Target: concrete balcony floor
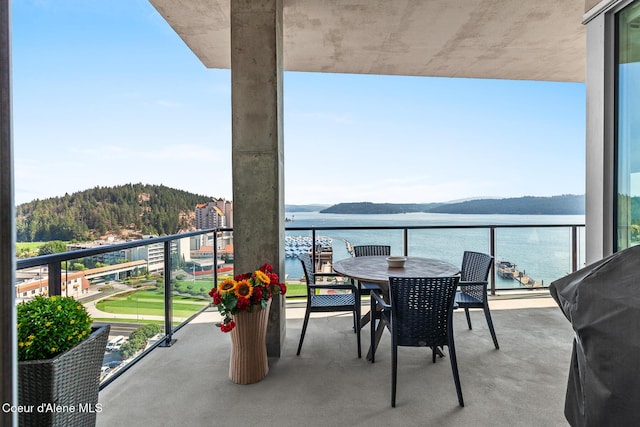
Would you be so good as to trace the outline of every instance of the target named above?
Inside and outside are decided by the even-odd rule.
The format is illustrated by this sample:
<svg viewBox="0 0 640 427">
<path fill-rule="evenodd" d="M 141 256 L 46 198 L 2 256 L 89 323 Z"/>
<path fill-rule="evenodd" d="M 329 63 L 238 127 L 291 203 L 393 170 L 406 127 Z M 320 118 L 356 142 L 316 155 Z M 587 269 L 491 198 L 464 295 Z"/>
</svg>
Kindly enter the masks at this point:
<svg viewBox="0 0 640 427">
<path fill-rule="evenodd" d="M 397 408 L 390 406 L 391 373 L 390 336 L 386 331 L 377 350 L 375 365 L 364 358 L 369 345 L 369 325 L 362 330 L 363 359 L 357 359 L 355 336 L 350 315 L 339 314 L 319 315 L 310 320 L 301 355 L 296 354 L 304 310 L 287 306 L 287 334 L 282 358 L 269 360 L 270 372 L 262 381 L 251 385 L 237 385 L 228 380 L 230 338 L 212 325 L 219 315 L 211 309 L 173 335 L 178 340 L 171 348 L 157 348 L 103 390 L 98 398 L 103 407 L 97 418 L 97 426 L 295 426 L 568 426 L 563 413 L 565 392 L 572 346 L 573 330 L 551 297 L 531 299 L 491 300 L 492 314 L 501 350 L 495 350 L 482 311 L 472 311 L 473 330 L 467 329 L 463 310 L 454 313 L 456 349 L 465 407 L 458 406 L 449 358 L 432 363 L 430 349 L 399 347 Z"/>
</svg>

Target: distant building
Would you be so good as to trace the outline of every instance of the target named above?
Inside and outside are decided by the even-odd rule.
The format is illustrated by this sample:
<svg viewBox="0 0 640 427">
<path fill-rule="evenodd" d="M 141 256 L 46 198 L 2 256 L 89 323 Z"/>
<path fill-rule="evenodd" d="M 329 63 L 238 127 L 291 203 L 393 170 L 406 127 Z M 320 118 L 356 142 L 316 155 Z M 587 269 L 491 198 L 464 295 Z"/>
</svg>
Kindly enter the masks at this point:
<svg viewBox="0 0 640 427">
<path fill-rule="evenodd" d="M 66 250 L 70 251 L 94 248 L 102 246 L 107 246 L 125 242 L 124 240 L 115 239 L 112 235 L 110 237 L 104 240 L 98 240 L 90 242 L 86 242 L 70 243 L 66 244 Z M 128 259 L 128 256 L 125 250 L 114 251 L 89 257 L 92 261 L 108 264 L 114 264 Z"/>
<path fill-rule="evenodd" d="M 233 203 L 223 198 L 217 199 L 213 198 L 209 202 L 196 205 L 195 212 L 195 229 L 226 228 L 233 228 Z M 230 256 L 224 249 L 228 247 L 232 247 L 232 232 L 227 231 L 216 233 L 217 242 L 214 242 L 214 235 L 203 235 L 192 238 L 191 243 L 191 256 L 195 258 L 201 258 L 200 254 L 203 248 L 210 247 L 209 252 L 215 245 L 218 261 L 224 256 L 227 260 Z"/>
<path fill-rule="evenodd" d="M 102 254 L 92 256 L 87 258 L 95 262 L 100 262 L 104 264 L 111 265 L 132 261 L 145 260 L 147 264 L 145 267 L 149 273 L 160 272 L 164 271 L 164 243 L 155 243 L 144 246 L 114 251 Z M 122 243 L 127 241 L 110 238 L 110 239 L 90 242 L 67 244 L 67 251 L 86 249 Z M 189 256 L 189 238 L 170 241 L 170 247 L 171 253 L 183 260 Z M 147 235 L 143 239 L 157 237 L 159 236 Z"/>
<path fill-rule="evenodd" d="M 93 279 L 99 279 L 110 278 L 117 280 L 127 276 L 141 268 L 147 268 L 148 264 L 146 260 L 122 263 L 78 271 L 70 271 L 62 270 L 61 275 L 61 291 L 63 296 L 71 296 L 78 298 L 89 293 L 90 284 Z M 20 300 L 26 300 L 34 297 L 38 295 L 49 295 L 49 287 L 48 268 L 35 268 L 17 271 L 16 286 L 16 297 Z"/>
<path fill-rule="evenodd" d="M 39 271 L 35 268 L 28 272 L 23 272 L 23 274 L 31 274 L 33 277 L 21 280 L 17 278 L 15 287 L 16 297 L 19 301 L 33 298 L 39 295 L 49 295 L 48 282 L 48 274 L 44 271 Z M 88 293 L 90 283 L 85 277 L 85 272 L 64 271 L 64 269 L 61 274 L 61 290 L 63 296 L 71 296 L 78 298 Z"/>
<path fill-rule="evenodd" d="M 216 201 L 216 205 L 223 213 L 225 217 L 225 223 L 224 227 L 233 228 L 233 203 L 230 201 L 223 199 L 225 198 L 221 198 Z"/>
<path fill-rule="evenodd" d="M 213 199 L 207 203 L 197 204 L 195 208 L 195 225 L 196 229 L 203 229 L 225 227 L 233 227 L 233 209 L 232 202 L 221 199 Z"/>
</svg>

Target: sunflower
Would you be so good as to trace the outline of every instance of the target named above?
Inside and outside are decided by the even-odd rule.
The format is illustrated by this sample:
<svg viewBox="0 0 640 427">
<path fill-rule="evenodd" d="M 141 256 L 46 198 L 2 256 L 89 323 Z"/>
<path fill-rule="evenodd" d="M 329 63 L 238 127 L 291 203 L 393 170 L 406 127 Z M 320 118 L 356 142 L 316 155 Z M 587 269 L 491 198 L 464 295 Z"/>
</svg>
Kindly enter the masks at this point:
<svg viewBox="0 0 640 427">
<path fill-rule="evenodd" d="M 247 299 L 250 298 L 253 292 L 253 287 L 249 281 L 250 280 L 242 280 L 237 283 L 237 284 L 234 290 L 236 296 Z"/>
<path fill-rule="evenodd" d="M 237 285 L 237 284 L 234 280 L 230 279 L 226 279 L 220 283 L 218 287 L 218 291 L 221 293 L 225 293 L 232 292 L 234 291 Z"/>
<path fill-rule="evenodd" d="M 263 272 L 259 270 L 258 269 L 255 273 L 255 278 L 265 286 L 269 285 L 270 283 L 270 279 L 268 275 Z"/>
</svg>

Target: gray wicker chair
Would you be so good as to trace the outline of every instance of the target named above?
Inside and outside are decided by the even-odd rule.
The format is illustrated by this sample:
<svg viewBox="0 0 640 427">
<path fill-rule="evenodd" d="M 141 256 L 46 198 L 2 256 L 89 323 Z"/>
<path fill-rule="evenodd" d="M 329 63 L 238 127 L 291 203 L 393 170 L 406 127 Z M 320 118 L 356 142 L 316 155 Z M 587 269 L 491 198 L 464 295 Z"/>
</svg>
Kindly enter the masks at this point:
<svg viewBox="0 0 640 427">
<path fill-rule="evenodd" d="M 391 252 L 391 247 L 387 245 L 359 245 L 353 247 L 354 255 L 355 257 L 366 256 L 389 256 Z M 369 295 L 372 289 L 375 290 L 381 289 L 377 283 L 357 281 L 359 291 L 360 295 Z M 364 327 L 370 320 L 370 313 L 366 313 L 361 319 L 361 327 Z"/>
<path fill-rule="evenodd" d="M 322 274 L 316 273 L 312 263 L 311 258 L 308 254 L 304 253 L 298 256 L 302 264 L 305 276 L 307 288 L 307 302 L 304 320 L 298 348 L 297 355 L 300 355 L 301 350 L 311 312 L 332 312 L 349 311 L 353 312 L 354 329 L 357 337 L 357 350 L 358 358 L 361 358 L 360 305 L 360 297 L 357 287 L 353 284 L 325 283 L 316 283 L 316 277 L 321 276 L 327 276 L 327 274 Z M 318 290 L 337 290 L 337 293 L 317 294 Z M 345 289 L 352 292 L 344 293 Z"/>
<path fill-rule="evenodd" d="M 390 304 L 386 303 L 380 294 L 375 291 L 371 291 L 372 311 L 387 327 L 391 331 L 392 371 L 392 380 L 391 403 L 392 407 L 396 407 L 397 363 L 397 346 L 430 347 L 432 351 L 432 360 L 434 364 L 439 348 L 447 345 L 459 404 L 462 408 L 464 404 L 457 364 L 452 323 L 452 317 L 455 294 L 459 276 L 452 277 L 438 277 L 406 278 L 390 277 L 389 290 Z M 375 347 L 372 346 L 371 363 L 375 362 Z M 371 322 L 372 341 L 375 333 L 375 322 Z"/>
<path fill-rule="evenodd" d="M 469 311 L 470 308 L 482 308 L 496 349 L 500 349 L 496 336 L 488 304 L 487 293 L 488 277 L 493 259 L 490 255 L 482 253 L 469 251 L 465 251 L 463 257 L 459 287 L 455 300 L 456 306 L 465 310 L 468 328 L 472 329 L 471 321 Z"/>
</svg>

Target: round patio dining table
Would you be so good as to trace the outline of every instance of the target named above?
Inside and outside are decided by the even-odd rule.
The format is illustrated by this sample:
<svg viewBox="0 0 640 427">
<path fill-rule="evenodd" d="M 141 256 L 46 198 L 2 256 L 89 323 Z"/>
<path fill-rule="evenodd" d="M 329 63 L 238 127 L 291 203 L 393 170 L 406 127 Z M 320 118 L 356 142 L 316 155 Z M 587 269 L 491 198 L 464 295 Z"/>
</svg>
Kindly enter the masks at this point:
<svg viewBox="0 0 640 427">
<path fill-rule="evenodd" d="M 378 284 L 384 299 L 389 302 L 389 277 L 446 277 L 460 274 L 460 268 L 450 263 L 437 259 L 407 256 L 403 267 L 389 267 L 386 256 L 362 256 L 338 260 L 333 263 L 333 270 L 340 275 L 356 280 Z M 376 330 L 374 344 L 376 349 L 384 329 L 384 323 L 380 322 Z M 372 351 L 370 347 L 367 357 L 370 361 Z"/>
<path fill-rule="evenodd" d="M 450 263 L 436 259 L 408 256 L 403 267 L 389 267 L 385 256 L 362 256 L 360 257 L 353 257 L 336 261 L 333 264 L 333 270 L 339 274 L 357 280 L 367 282 L 371 282 L 379 284 L 384 292 L 388 287 L 389 277 L 443 277 L 456 275 L 460 272 L 460 268 Z"/>
</svg>

